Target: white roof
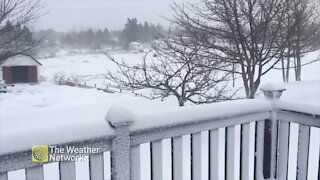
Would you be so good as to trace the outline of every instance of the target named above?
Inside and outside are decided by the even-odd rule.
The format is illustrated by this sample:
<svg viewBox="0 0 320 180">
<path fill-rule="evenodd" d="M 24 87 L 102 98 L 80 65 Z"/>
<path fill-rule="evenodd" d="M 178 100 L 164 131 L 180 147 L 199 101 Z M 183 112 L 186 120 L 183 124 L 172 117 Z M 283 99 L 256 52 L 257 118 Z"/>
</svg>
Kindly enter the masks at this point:
<svg viewBox="0 0 320 180">
<path fill-rule="evenodd" d="M 141 43 L 137 42 L 130 42 L 129 44 L 137 45 L 141 45 Z"/>
<path fill-rule="evenodd" d="M 24 55 L 17 55 L 12 57 L 11 57 L 5 60 L 0 66 L 38 66 L 42 64 L 30 56 Z"/>
</svg>

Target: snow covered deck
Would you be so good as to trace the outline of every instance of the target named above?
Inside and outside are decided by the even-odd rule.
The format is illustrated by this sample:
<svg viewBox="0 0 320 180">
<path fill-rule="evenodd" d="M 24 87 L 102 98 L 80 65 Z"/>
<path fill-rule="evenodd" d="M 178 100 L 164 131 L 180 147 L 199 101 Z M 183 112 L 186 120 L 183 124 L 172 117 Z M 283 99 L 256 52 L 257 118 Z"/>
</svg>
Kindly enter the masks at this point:
<svg viewBox="0 0 320 180">
<path fill-rule="evenodd" d="M 101 128 L 96 126 L 98 133 L 75 133 L 74 136 L 80 136 L 82 140 L 69 141 L 73 138 L 67 134 L 76 130 L 70 125 L 65 138 L 60 135 L 61 139 L 52 138 L 46 141 L 47 144 L 62 147 L 68 145 L 79 147 L 85 146 L 99 148 L 103 151 L 99 154 L 89 155 L 89 172 L 91 180 L 102 180 L 105 175 L 105 161 L 109 161 L 111 165 L 111 179 L 119 180 L 142 179 L 144 172 L 142 159 L 145 154 L 141 149 L 142 145 L 150 142 L 150 179 L 165 179 L 164 175 L 169 173 L 172 179 L 240 179 L 277 179 L 281 180 L 288 179 L 289 173 L 290 149 L 292 138 L 290 127 L 293 122 L 299 124 L 299 133 L 297 139 L 297 179 L 301 180 L 308 179 L 312 168 L 318 172 L 312 172 L 319 177 L 319 145 L 312 146 L 310 133 L 315 130 L 319 131 L 320 125 L 320 106 L 316 104 L 310 104 L 284 101 L 277 98 L 281 89 L 265 87 L 266 100 L 244 100 L 206 105 L 173 109 L 159 112 L 140 115 L 120 107 L 113 107 L 107 112 L 105 124 L 100 124 Z M 14 147 L 7 146 L 1 147 L 0 164 L 0 180 L 8 180 L 8 172 L 20 169 L 25 169 L 27 180 L 44 180 L 44 163 L 31 163 L 31 150 L 25 147 L 31 147 L 33 141 L 21 143 L 10 138 L 11 142 L 17 142 Z M 59 162 L 59 180 L 76 180 L 75 162 Z M 171 139 L 169 156 L 171 160 L 168 168 L 165 164 L 167 160 L 164 157 L 164 139 Z M 185 162 L 186 149 L 184 143 L 184 135 L 190 135 L 189 159 Z M 103 152 L 111 152 L 110 159 L 105 159 Z M 204 151 L 203 140 L 207 141 L 207 151 Z M 85 123 L 84 127 L 88 125 L 91 131 L 96 131 L 93 127 Z M 41 136 L 42 131 L 36 139 L 42 143 Z M 221 130 L 225 131 L 225 137 L 221 138 Z M 236 138 L 240 138 L 240 145 L 236 144 Z M 203 132 L 207 132 L 207 139 L 203 137 Z M 311 159 L 309 153 L 317 154 Z M 236 131 L 240 124 L 240 131 Z M 208 170 L 204 174 L 203 168 Z M 208 162 L 205 166 L 204 159 Z"/>
</svg>

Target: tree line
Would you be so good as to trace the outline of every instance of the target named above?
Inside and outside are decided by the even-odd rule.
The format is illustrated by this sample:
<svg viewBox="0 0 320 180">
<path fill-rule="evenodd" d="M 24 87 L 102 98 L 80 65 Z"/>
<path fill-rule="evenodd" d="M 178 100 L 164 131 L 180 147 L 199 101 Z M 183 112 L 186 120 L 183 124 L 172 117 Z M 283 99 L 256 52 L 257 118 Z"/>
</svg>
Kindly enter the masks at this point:
<svg viewBox="0 0 320 180">
<path fill-rule="evenodd" d="M 92 49 L 97 50 L 107 46 L 116 47 L 121 47 L 127 49 L 130 42 L 134 42 L 145 43 L 150 44 L 154 38 L 153 36 L 153 32 L 158 31 L 163 31 L 162 25 L 156 25 L 151 23 L 145 22 L 143 24 L 138 22 L 137 18 L 128 18 L 127 21 L 122 30 L 117 30 L 109 31 L 108 28 L 93 30 L 91 27 L 85 30 L 65 32 L 57 32 L 51 29 L 39 31 L 36 36 L 44 40 L 42 44 L 44 46 L 54 46 L 58 44 L 61 46 L 71 48 L 79 48 Z"/>
</svg>

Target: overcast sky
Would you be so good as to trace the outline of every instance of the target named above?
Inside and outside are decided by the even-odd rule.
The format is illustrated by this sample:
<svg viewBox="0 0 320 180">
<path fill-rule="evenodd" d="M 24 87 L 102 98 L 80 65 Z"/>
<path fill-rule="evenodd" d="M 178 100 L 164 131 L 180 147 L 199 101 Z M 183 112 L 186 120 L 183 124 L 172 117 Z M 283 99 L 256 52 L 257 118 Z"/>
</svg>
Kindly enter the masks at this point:
<svg viewBox="0 0 320 180">
<path fill-rule="evenodd" d="M 48 13 L 42 17 L 35 25 L 36 29 L 47 29 L 52 28 L 59 31 L 64 31 L 84 29 L 91 27 L 95 29 L 100 28 L 104 28 L 106 27 L 111 30 L 122 29 L 128 17 L 132 18 L 135 17 L 141 22 L 148 21 L 156 24 L 160 23 L 166 26 L 169 24 L 162 16 L 166 17 L 170 17 L 172 14 L 170 7 L 172 0 L 44 0 L 46 5 L 45 10 Z M 174 0 L 177 2 L 181 2 L 181 0 Z"/>
</svg>

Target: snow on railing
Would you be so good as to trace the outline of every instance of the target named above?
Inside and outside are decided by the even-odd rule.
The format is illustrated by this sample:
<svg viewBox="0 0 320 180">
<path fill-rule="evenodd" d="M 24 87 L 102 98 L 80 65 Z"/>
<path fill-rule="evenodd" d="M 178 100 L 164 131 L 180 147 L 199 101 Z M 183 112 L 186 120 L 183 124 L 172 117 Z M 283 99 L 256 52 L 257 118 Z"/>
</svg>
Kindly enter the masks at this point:
<svg viewBox="0 0 320 180">
<path fill-rule="evenodd" d="M 142 115 L 138 115 L 126 109 L 119 107 L 112 107 L 107 114 L 106 119 L 114 130 L 114 135 L 57 145 L 58 147 L 71 146 L 80 147 L 84 146 L 89 147 L 101 148 L 102 153 L 89 155 L 90 180 L 104 180 L 104 161 L 111 161 L 111 179 L 117 180 L 142 179 L 141 158 L 144 154 L 139 146 L 144 143 L 150 143 L 150 153 L 151 179 L 163 179 L 164 172 L 163 149 L 163 139 L 171 138 L 171 179 L 182 179 L 189 170 L 192 179 L 203 179 L 206 175 L 210 180 L 217 179 L 240 179 L 276 179 L 283 180 L 288 178 L 288 160 L 290 135 L 289 131 L 291 122 L 299 123 L 297 179 L 307 179 L 310 139 L 310 127 L 320 128 L 319 106 L 295 104 L 279 100 L 284 88 L 272 86 L 262 87 L 266 100 L 247 100 L 219 103 L 215 104 L 181 108 L 174 110 Z M 8 172 L 20 169 L 25 169 L 26 175 L 26 180 L 44 180 L 43 165 L 46 163 L 37 163 L 31 162 L 32 153 L 30 149 L 26 151 L 9 153 L 0 156 L 0 180 L 8 180 Z M 59 162 L 59 170 L 60 180 L 76 180 L 75 162 L 70 162 Z M 184 168 L 185 142 L 184 135 L 190 135 L 190 170 Z M 202 132 L 208 132 L 208 151 L 206 155 L 202 149 L 203 137 Z M 208 156 L 208 174 L 202 174 L 203 163 L 201 157 Z M 225 155 L 224 172 L 220 171 L 221 162 L 219 161 L 221 155 Z M 102 152 L 111 151 L 110 159 L 105 159 Z M 219 142 L 221 134 L 220 130 L 225 131 L 224 142 Z M 240 147 L 236 147 L 236 139 L 240 135 Z M 225 145 L 225 152 L 220 152 L 220 145 Z M 240 148 L 240 157 L 235 153 L 236 148 Z M 255 142 L 254 148 L 250 146 L 250 140 Z M 240 134 L 235 128 L 240 125 Z M 250 164 L 254 164 L 253 175 Z M 251 154 L 254 149 L 254 159 Z M 255 133 L 254 138 L 249 134 Z M 238 157 L 241 161 L 235 161 Z"/>
</svg>

